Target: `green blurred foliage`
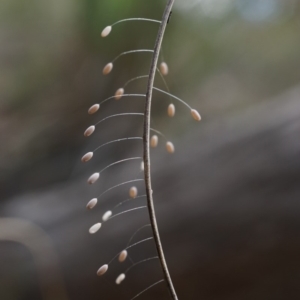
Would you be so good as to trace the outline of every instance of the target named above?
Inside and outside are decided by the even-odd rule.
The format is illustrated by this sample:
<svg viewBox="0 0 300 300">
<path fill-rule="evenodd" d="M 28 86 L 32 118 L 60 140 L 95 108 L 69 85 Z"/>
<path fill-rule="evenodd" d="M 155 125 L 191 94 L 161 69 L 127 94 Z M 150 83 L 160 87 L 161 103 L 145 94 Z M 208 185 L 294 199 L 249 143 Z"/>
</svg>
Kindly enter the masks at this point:
<svg viewBox="0 0 300 300">
<path fill-rule="evenodd" d="M 1 180 L 3 187 L 14 176 L 36 166 L 39 173 L 39 163 L 48 158 L 69 154 L 82 145 L 78 134 L 88 123 L 84 112 L 88 106 L 111 94 L 131 77 L 147 74 L 151 57 L 147 54 L 128 55 L 119 60 L 110 76 L 104 78 L 101 73 L 104 65 L 122 51 L 144 48 L 149 50 L 153 47 L 157 30 L 157 24 L 139 23 L 123 23 L 114 27 L 111 35 L 104 39 L 99 36 L 104 27 L 122 18 L 139 17 L 160 19 L 165 1 L 75 0 L 30 1 L 2 0 L 0 5 L 1 79 L 1 133 L 5 136 L 6 146 L 1 149 Z M 209 2 L 203 1 L 192 9 L 188 9 L 191 1 L 176 3 L 163 45 L 163 55 L 170 68 L 170 74 L 167 78 L 171 91 L 201 111 L 205 121 L 226 113 L 237 113 L 241 110 L 298 84 L 300 77 L 298 70 L 300 66 L 299 47 L 299 2 L 290 0 L 280 4 L 280 9 L 273 18 L 254 22 L 244 19 L 236 3 L 250 4 L 244 0 L 228 0 L 228 8 L 223 15 L 211 13 L 218 7 L 213 5 L 209 10 L 202 8 Z M 164 111 L 168 104 L 161 95 L 156 95 L 158 104 L 154 108 L 158 123 L 166 127 L 166 131 L 181 136 L 188 128 L 185 114 L 178 113 L 178 125 L 164 121 Z M 129 91 L 145 91 L 145 82 L 141 81 L 129 87 Z M 38 184 L 45 184 L 57 177 L 45 176 Z M 57 180 L 68 177 L 70 166 Z M 163 87 L 161 80 L 157 78 L 157 85 Z M 12 186 L 8 190 L 11 194 L 16 187 Z"/>
</svg>

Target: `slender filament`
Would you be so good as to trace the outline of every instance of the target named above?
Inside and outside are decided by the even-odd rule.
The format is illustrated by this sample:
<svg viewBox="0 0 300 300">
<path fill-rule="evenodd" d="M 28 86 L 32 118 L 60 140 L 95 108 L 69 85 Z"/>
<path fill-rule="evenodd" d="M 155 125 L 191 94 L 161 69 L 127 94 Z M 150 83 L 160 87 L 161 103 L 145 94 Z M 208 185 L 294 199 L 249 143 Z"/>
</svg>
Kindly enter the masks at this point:
<svg viewBox="0 0 300 300">
<path fill-rule="evenodd" d="M 145 225 L 144 225 L 139 228 L 133 233 L 128 242 L 126 246 L 127 248 L 131 242 L 138 232 L 145 228 L 146 227 L 152 226 L 150 225 L 152 224 L 147 224 Z M 132 258 L 131 258 L 129 254 L 128 257 L 132 264 L 134 264 L 134 262 Z"/>
<path fill-rule="evenodd" d="M 170 90 L 168 85 L 164 77 L 160 71 L 158 67 L 157 69 L 157 73 L 158 72 L 165 86 L 169 93 L 170 93 Z"/>
<path fill-rule="evenodd" d="M 161 280 L 151 285 L 145 289 L 141 292 L 137 294 L 137 295 L 130 299 L 130 300 L 134 300 L 135 299 L 148 290 L 160 283 L 164 281 L 164 279 Z"/>
<path fill-rule="evenodd" d="M 144 239 L 137 242 L 127 247 L 118 253 L 109 261 L 108 265 L 120 255 L 123 250 L 127 250 L 136 246 L 147 241 L 152 240 L 153 240 L 153 237 L 149 237 L 149 238 Z"/>
<path fill-rule="evenodd" d="M 129 18 L 127 19 L 123 19 L 116 22 L 111 25 L 112 26 L 113 26 L 122 22 L 133 21 L 146 21 L 150 22 L 161 23 L 161 21 L 152 19 L 142 18 Z"/>
<path fill-rule="evenodd" d="M 131 79 L 126 82 L 123 87 L 124 89 L 129 84 L 134 81 L 145 78 L 147 78 L 150 76 L 148 75 L 140 75 L 142 76 L 138 76 Z M 170 90 L 168 85 L 164 77 L 160 71 L 158 67 L 157 69 L 157 73 L 158 72 L 163 82 L 163 83 L 170 94 Z"/>
<path fill-rule="evenodd" d="M 128 246 L 131 242 L 138 232 L 147 227 L 151 226 L 151 224 L 147 224 L 145 225 L 144 225 L 135 231 L 134 233 L 129 240 L 126 247 L 128 247 Z"/>
<path fill-rule="evenodd" d="M 144 94 L 123 94 L 122 97 L 146 97 L 146 95 Z M 116 98 L 115 94 L 114 96 L 111 96 L 105 99 L 98 104 L 100 105 L 106 102 L 107 101 L 112 100 L 110 99 L 114 99 Z"/>
<path fill-rule="evenodd" d="M 121 202 L 115 206 L 114 206 L 112 210 L 114 210 L 124 204 L 128 202 L 130 202 L 136 199 L 143 198 L 141 197 L 146 197 L 146 195 L 142 195 L 138 196 L 134 198 L 130 198 L 125 200 Z"/>
<path fill-rule="evenodd" d="M 138 49 L 136 50 L 132 50 L 123 52 L 113 59 L 112 62 L 113 63 L 117 60 L 122 56 L 129 54 L 135 53 L 148 52 L 152 53 L 155 51 L 151 49 Z"/>
<path fill-rule="evenodd" d="M 101 194 L 100 194 L 98 198 L 99 198 L 103 195 L 112 190 L 116 188 L 126 184 L 135 182 L 144 181 L 144 179 L 135 179 L 133 180 L 132 180 L 124 182 L 121 183 L 109 188 L 106 190 Z"/>
<path fill-rule="evenodd" d="M 148 78 L 150 76 L 148 75 L 140 75 L 142 76 L 138 76 L 131 79 L 126 82 L 123 87 L 125 88 L 128 84 L 134 81 L 144 78 Z"/>
<path fill-rule="evenodd" d="M 124 273 L 126 274 L 127 273 L 133 268 L 138 265 L 151 260 L 157 259 L 160 257 L 156 256 L 154 257 L 153 257 L 141 260 L 141 261 L 135 263 L 129 267 L 128 267 Z"/>
<path fill-rule="evenodd" d="M 149 237 L 149 238 L 144 239 L 140 241 L 130 245 L 128 247 L 127 246 L 125 250 L 127 250 L 143 242 L 145 242 L 149 240 L 153 239 L 153 237 Z"/>
<path fill-rule="evenodd" d="M 142 113 L 120 113 L 122 114 L 118 114 L 110 115 L 111 116 L 106 117 L 95 124 L 95 126 L 99 124 L 108 119 L 121 116 L 132 116 L 136 115 L 143 116 L 145 115 Z"/>
<path fill-rule="evenodd" d="M 111 164 L 110 164 L 103 169 L 99 172 L 100 174 L 105 170 L 111 167 L 112 166 L 113 166 L 120 163 L 132 160 L 134 160 L 143 159 L 140 157 L 132 157 L 134 158 L 129 158 L 117 161 Z"/>
<path fill-rule="evenodd" d="M 163 138 L 167 140 L 166 136 L 161 132 L 152 128 L 150 128 L 150 130 L 158 134 L 163 137 Z"/>
<path fill-rule="evenodd" d="M 168 92 L 162 90 L 155 87 L 152 88 L 157 91 L 158 91 L 167 95 L 177 100 L 186 106 L 190 109 L 192 109 L 192 107 L 184 101 L 181 99 L 172 94 L 171 94 Z"/>
<path fill-rule="evenodd" d="M 141 140 L 144 138 L 140 137 L 127 137 L 129 138 L 124 138 L 113 140 L 103 144 L 95 149 L 93 152 L 97 151 L 98 150 L 104 146 L 109 145 L 109 144 L 123 141 L 130 140 Z"/>
<path fill-rule="evenodd" d="M 108 218 L 107 222 L 108 221 L 118 216 L 128 213 L 133 211 L 147 208 L 147 206 L 142 206 L 138 207 L 124 211 L 117 214 L 113 215 L 109 218 Z"/>
</svg>

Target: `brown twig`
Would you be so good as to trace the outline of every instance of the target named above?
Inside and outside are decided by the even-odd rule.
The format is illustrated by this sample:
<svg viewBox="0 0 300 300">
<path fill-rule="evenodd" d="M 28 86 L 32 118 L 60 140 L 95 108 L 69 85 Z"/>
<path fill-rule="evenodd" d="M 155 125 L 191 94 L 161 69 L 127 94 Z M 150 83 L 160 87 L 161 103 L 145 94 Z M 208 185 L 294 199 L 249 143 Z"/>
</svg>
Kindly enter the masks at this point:
<svg viewBox="0 0 300 300">
<path fill-rule="evenodd" d="M 149 215 L 154 238 L 158 254 L 159 259 L 161 264 L 164 276 L 168 289 L 173 300 L 178 300 L 178 298 L 172 282 L 164 255 L 157 224 L 152 193 L 151 177 L 150 162 L 150 127 L 151 105 L 152 95 L 154 82 L 160 50 L 164 34 L 174 2 L 176 0 L 168 0 L 165 9 L 159 29 L 157 37 L 155 44 L 153 56 L 148 79 L 146 98 L 144 116 L 144 132 L 143 136 L 144 156 L 144 170 L 146 190 L 148 207 Z"/>
</svg>

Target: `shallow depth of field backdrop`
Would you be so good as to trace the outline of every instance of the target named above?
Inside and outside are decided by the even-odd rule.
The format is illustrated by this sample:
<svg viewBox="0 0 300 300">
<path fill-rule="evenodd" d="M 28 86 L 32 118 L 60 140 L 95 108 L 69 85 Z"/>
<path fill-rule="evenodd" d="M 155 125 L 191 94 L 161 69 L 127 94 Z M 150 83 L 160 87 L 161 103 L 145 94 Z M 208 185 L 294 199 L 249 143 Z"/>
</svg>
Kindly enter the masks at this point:
<svg viewBox="0 0 300 300">
<path fill-rule="evenodd" d="M 184 99 L 201 113 L 201 123 L 193 121 L 188 110 L 174 100 L 177 109 L 175 118 L 171 119 L 166 114 L 169 98 L 154 92 L 153 103 L 153 127 L 164 132 L 177 148 L 173 156 L 166 153 L 163 141 L 152 152 L 152 168 L 155 205 L 165 253 L 180 300 L 263 300 L 300 299 L 300 35 L 300 0 L 177 0 L 163 45 L 163 55 L 171 71 L 166 78 L 172 93 Z M 102 39 L 100 33 L 104 27 L 122 18 L 135 17 L 161 18 L 166 0 L 0 0 L 0 300 L 26 300 L 51 299 L 60 300 L 129 299 L 162 276 L 157 262 L 146 263 L 135 268 L 121 285 L 116 287 L 113 282 L 126 265 L 113 264 L 105 279 L 96 276 L 96 270 L 122 249 L 135 229 L 147 223 L 146 210 L 125 215 L 109 222 L 95 235 L 88 235 L 88 228 L 100 219 L 103 213 L 127 197 L 129 185 L 105 196 L 102 203 L 92 212 L 86 212 L 86 202 L 116 183 L 142 176 L 137 163 L 122 164 L 104 173 L 100 180 L 93 188 L 86 185 L 88 175 L 116 160 L 141 154 L 141 142 L 130 142 L 103 148 L 89 164 L 83 166 L 79 160 L 84 153 L 113 138 L 141 135 L 142 120 L 138 118 L 121 118 L 103 123 L 89 140 L 83 137 L 84 129 L 109 114 L 129 111 L 142 112 L 144 100 L 135 98 L 107 102 L 93 118 L 86 112 L 90 106 L 110 96 L 130 78 L 148 73 L 151 56 L 146 53 L 122 57 L 115 65 L 113 72 L 106 77 L 102 75 L 102 67 L 122 51 L 153 47 L 157 29 L 157 24 L 139 23 L 126 23 L 116 26 L 109 37 Z M 132 258 L 137 261 L 155 254 L 153 243 L 147 243 L 131 252 Z M 165 287 L 161 284 L 144 294 L 140 299 L 167 299 Z M 146 80 L 140 80 L 128 86 L 127 92 L 145 93 Z M 146 229 L 135 240 L 151 235 Z M 156 86 L 165 88 L 157 76 Z"/>
</svg>

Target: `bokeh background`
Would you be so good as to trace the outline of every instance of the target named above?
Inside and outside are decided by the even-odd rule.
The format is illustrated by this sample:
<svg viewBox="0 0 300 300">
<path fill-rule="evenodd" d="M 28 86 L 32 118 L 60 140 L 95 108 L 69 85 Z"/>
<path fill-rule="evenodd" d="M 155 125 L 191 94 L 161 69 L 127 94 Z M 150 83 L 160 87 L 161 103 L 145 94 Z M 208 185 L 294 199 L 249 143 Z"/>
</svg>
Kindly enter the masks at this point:
<svg viewBox="0 0 300 300">
<path fill-rule="evenodd" d="M 167 153 L 162 138 L 157 149 L 152 149 L 152 169 L 155 205 L 165 253 L 179 298 L 187 300 L 250 300 L 300 299 L 300 293 L 300 134 L 300 0 L 177 0 L 163 45 L 163 59 L 168 63 L 170 72 L 166 79 L 172 93 L 184 99 L 202 114 L 202 122 L 196 123 L 185 107 L 176 102 L 176 116 L 171 119 L 165 114 L 171 98 L 154 92 L 152 127 L 161 131 L 174 143 L 176 150 L 173 156 Z M 132 17 L 160 18 L 166 1 L 116 0 L 0 0 L 0 245 L 0 300 L 51 299 L 59 300 L 128 299 L 163 277 L 156 260 L 134 267 L 120 286 L 114 284 L 115 278 L 130 265 L 129 260 L 123 264 L 114 261 L 104 279 L 96 276 L 97 269 L 122 250 L 135 230 L 148 223 L 146 209 L 125 214 L 106 223 L 96 235 L 88 235 L 88 228 L 100 220 L 103 213 L 128 197 L 129 186 L 125 185 L 105 195 L 97 207 L 89 213 L 85 208 L 87 201 L 114 185 L 124 181 L 143 177 L 139 162 L 128 162 L 105 171 L 96 185 L 87 187 L 86 179 L 92 173 L 119 159 L 142 155 L 140 141 L 129 141 L 101 148 L 90 163 L 83 165 L 79 161 L 83 154 L 110 140 L 142 134 L 142 118 L 128 117 L 109 120 L 102 124 L 88 140 L 82 136 L 86 127 L 113 113 L 142 112 L 144 103 L 139 97 L 107 102 L 94 117 L 88 116 L 87 108 L 110 96 L 130 78 L 148 73 L 151 55 L 144 53 L 122 57 L 115 65 L 113 72 L 106 77 L 101 74 L 103 66 L 121 52 L 134 49 L 152 49 L 158 25 L 149 23 L 124 23 L 114 27 L 110 36 L 102 40 L 100 33 L 104 27 L 120 19 Z M 154 243 L 148 242 L 131 250 L 130 256 L 135 262 L 155 255 Z M 140 299 L 167 299 L 166 287 L 162 283 L 142 295 Z M 145 93 L 146 81 L 142 79 L 128 86 L 125 92 Z M 141 198 L 123 205 L 118 211 L 144 205 L 145 199 Z M 135 242 L 152 235 L 146 227 L 135 238 Z M 158 76 L 155 86 L 166 89 Z M 137 183 L 140 194 L 144 193 L 142 183 Z"/>
</svg>

